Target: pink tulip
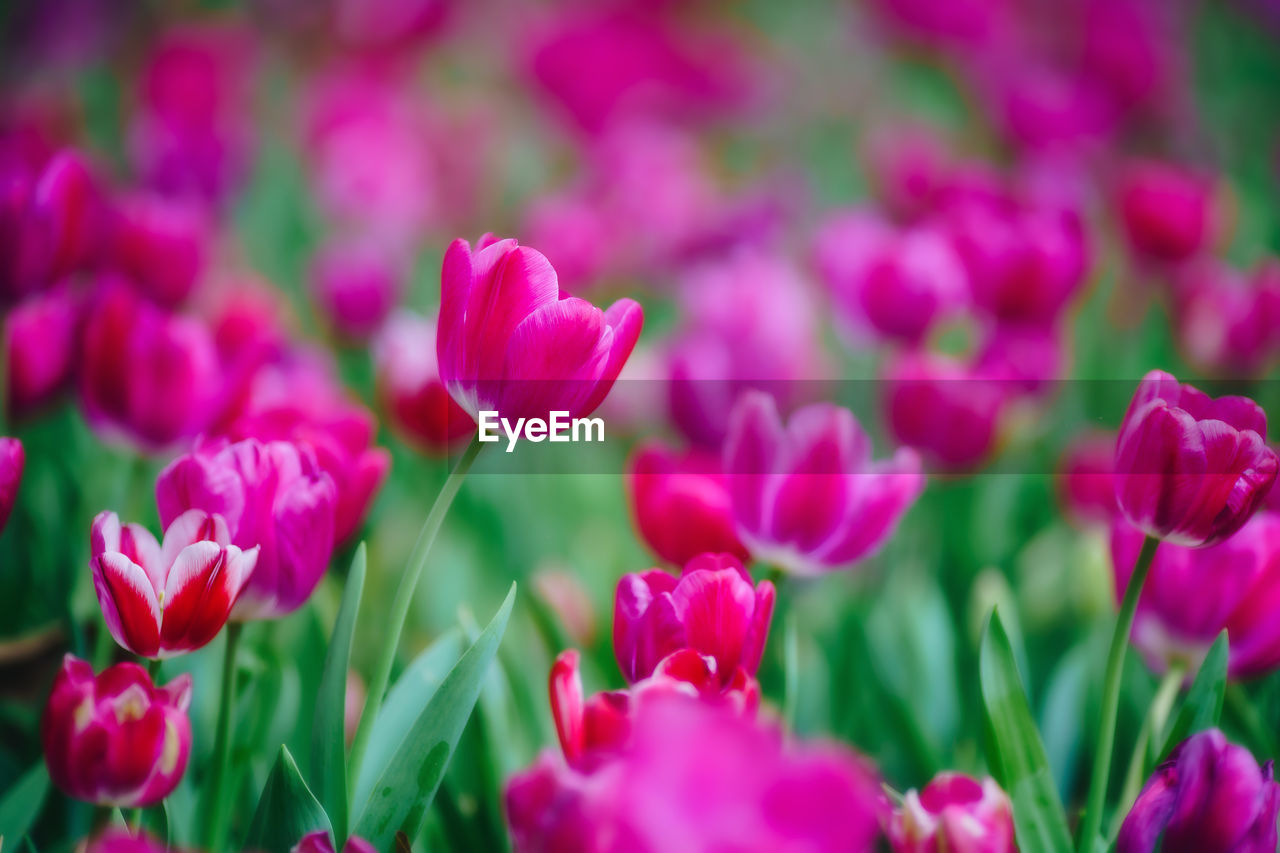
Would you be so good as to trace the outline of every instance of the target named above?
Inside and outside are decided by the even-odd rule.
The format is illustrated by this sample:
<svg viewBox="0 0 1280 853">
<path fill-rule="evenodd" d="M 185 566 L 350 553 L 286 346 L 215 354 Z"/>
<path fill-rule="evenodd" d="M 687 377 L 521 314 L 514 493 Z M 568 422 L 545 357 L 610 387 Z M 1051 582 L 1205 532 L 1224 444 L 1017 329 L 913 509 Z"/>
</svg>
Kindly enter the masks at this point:
<svg viewBox="0 0 1280 853">
<path fill-rule="evenodd" d="M 25 465 L 25 451 L 20 439 L 9 437 L 0 437 L 0 531 L 5 527 L 15 504 Z"/>
<path fill-rule="evenodd" d="M 1229 672 L 1234 679 L 1260 676 L 1280 667 L 1280 630 L 1269 615 L 1280 600 L 1280 514 L 1264 509 L 1252 517 L 1234 535 L 1218 544 L 1202 548 L 1187 548 L 1164 542 L 1158 548 L 1139 603 L 1131 638 L 1155 671 L 1162 671 L 1175 661 L 1194 671 L 1221 630 L 1226 629 L 1229 637 Z M 1117 597 L 1124 596 L 1142 543 L 1141 533 L 1119 522 L 1112 527 L 1111 545 Z"/>
<path fill-rule="evenodd" d="M 109 631 L 122 647 L 142 657 L 163 658 L 200 649 L 214 638 L 226 622 L 242 590 L 254 572 L 259 548 L 244 551 L 230 543 L 226 522 L 222 517 L 192 508 L 168 524 L 162 544 L 146 529 L 138 524 L 122 525 L 114 512 L 104 511 L 94 519 L 91 537 L 91 563 L 95 590 Z"/>
<path fill-rule="evenodd" d="M 261 442 L 251 438 L 233 443 L 223 439 L 198 441 L 193 451 L 178 458 L 161 472 L 155 488 L 160 520 L 168 526 L 194 508 L 223 518 L 232 543 L 243 549 L 259 548 L 256 568 L 245 584 L 230 614 L 235 620 L 274 618 L 293 612 L 307 600 L 324 574 L 334 545 L 335 489 L 333 479 L 320 468 L 310 448 L 282 441 Z"/>
<path fill-rule="evenodd" d="M 163 688 L 155 686 L 144 668 L 134 663 L 120 663 L 95 676 L 89 663 L 67 654 L 43 714 L 41 730 L 46 763 L 52 780 L 71 797 L 98 804 L 125 808 L 152 806 L 174 790 L 186 769 L 191 743 L 191 730 L 187 714 L 192 684 L 189 674 L 180 675 Z"/>
<path fill-rule="evenodd" d="M 334 845 L 329 832 L 325 830 L 317 830 L 306 835 L 292 848 L 291 853 L 334 853 Z M 370 843 L 359 837 L 353 836 L 346 840 L 342 848 L 342 853 L 376 853 L 376 848 Z"/>
<path fill-rule="evenodd" d="M 649 677 L 665 658 L 682 649 L 691 649 L 714 662 L 714 676 L 727 686 L 740 667 L 753 676 L 759 665 L 767 639 L 776 594 L 773 584 L 766 580 L 753 589 L 750 576 L 737 558 L 727 554 L 704 554 L 688 562 L 680 579 L 658 569 L 624 575 L 616 587 L 614 613 L 614 650 L 624 676 L 632 684 Z"/>
<path fill-rule="evenodd" d="M 984 372 L 944 356 L 921 353 L 906 355 L 889 365 L 884 386 L 884 404 L 890 428 L 896 440 L 921 452 L 931 463 L 952 471 L 963 470 L 979 464 L 989 456 L 995 444 L 1001 415 L 1015 388 L 1015 383 L 987 376 Z"/>
<path fill-rule="evenodd" d="M 159 448 L 198 434 L 210 424 L 223 392 L 223 378 L 214 344 L 207 329 L 197 321 L 166 312 L 141 298 L 130 286 L 118 279 L 104 279 L 87 305 L 81 339 L 79 385 L 87 419 L 108 434 L 123 433 L 147 447 Z"/>
<path fill-rule="evenodd" d="M 85 853 L 170 853 L 174 848 L 162 841 L 156 840 L 144 832 L 139 831 L 135 836 L 127 827 L 113 826 L 103 831 L 101 835 L 89 842 L 85 848 Z"/>
<path fill-rule="evenodd" d="M 644 313 L 633 300 L 621 299 L 604 312 L 584 300 L 560 295 L 555 271 L 543 254 L 509 240 L 484 238 L 475 252 L 464 239 L 452 242 L 444 258 L 437 348 L 441 377 L 455 399 L 472 417 L 482 410 L 495 410 L 505 417 L 547 417 L 550 411 L 568 411 L 573 416 L 586 416 L 604 399 L 639 337 Z"/>
<path fill-rule="evenodd" d="M 893 853 L 934 853 L 938 851 L 964 851 L 968 853 L 1016 853 L 1012 807 L 1010 799 L 993 779 L 978 780 L 958 773 L 939 773 L 922 791 L 910 790 L 888 820 L 887 832 Z"/>
<path fill-rule="evenodd" d="M 636 526 L 647 544 L 662 560 L 679 565 L 685 564 L 701 553 L 728 552 L 745 561 L 749 555 L 736 534 L 727 480 L 721 470 L 720 459 L 697 450 L 679 454 L 651 441 L 638 448 L 628 464 L 628 484 Z"/>
<path fill-rule="evenodd" d="M 579 670 L 579 656 L 577 650 L 567 650 L 556 657 L 549 678 L 549 691 L 552 716 L 564 757 L 570 766 L 586 770 L 602 761 L 606 755 L 623 747 L 629 737 L 631 706 L 631 696 L 625 691 L 602 692 L 586 698 Z"/>
<path fill-rule="evenodd" d="M 1151 161 L 1138 161 L 1128 165 L 1120 177 L 1117 192 L 1119 214 L 1124 233 L 1133 251 L 1146 260 L 1162 263 L 1180 263 L 1207 249 L 1216 237 L 1218 215 L 1215 209 L 1215 183 L 1209 177 L 1174 164 Z"/>
<path fill-rule="evenodd" d="M 374 357 L 376 365 L 379 395 L 392 423 L 418 446 L 432 454 L 441 454 L 475 431 L 475 422 L 452 398 L 440 378 L 435 347 L 436 320 L 401 311 L 392 317 L 374 342 Z"/>
<path fill-rule="evenodd" d="M 403 287 L 403 273 L 387 248 L 374 243 L 333 243 L 321 251 L 312 263 L 313 291 L 317 303 L 328 324 L 342 336 L 351 340 L 363 340 L 376 332 L 394 308 Z"/>
<path fill-rule="evenodd" d="M 813 575 L 843 567 L 871 554 L 890 536 L 898 521 L 925 486 L 918 456 L 911 450 L 899 450 L 888 462 L 872 462 L 870 441 L 850 411 L 828 404 L 813 404 L 794 413 L 784 427 L 772 398 L 761 392 L 747 392 L 735 404 L 723 458 L 739 535 L 757 561 L 801 575 Z"/>
<path fill-rule="evenodd" d="M 1115 457 L 1115 435 L 1108 433 L 1079 435 L 1065 450 L 1060 460 L 1056 474 L 1058 495 L 1061 504 L 1071 519 L 1081 524 L 1110 524 L 1118 512 L 1113 478 Z"/>
<path fill-rule="evenodd" d="M 1181 347 L 1192 362 L 1208 370 L 1229 375 L 1260 375 L 1280 352 L 1280 267 L 1280 261 L 1272 259 L 1246 274 L 1221 264 L 1207 263 L 1196 265 L 1178 278 L 1174 293 L 1176 328 Z"/>
<path fill-rule="evenodd" d="M 941 188 L 949 181 L 950 158 L 943 142 L 928 128 L 921 126 L 891 126 L 881 130 L 871 129 L 865 152 L 866 170 L 881 203 L 897 218 L 908 221 L 916 221 L 933 211 Z"/>
<path fill-rule="evenodd" d="M 410 51 L 422 47 L 424 42 L 438 32 L 453 10 L 455 0 L 338 0 L 334 0 L 332 7 L 332 27 L 335 35 L 342 43 L 381 55 L 399 50 Z"/>
<path fill-rule="evenodd" d="M 8 403 L 15 416 L 24 416 L 39 408 L 69 385 L 76 361 L 79 325 L 81 318 L 81 300 L 66 286 L 58 286 L 32 296 L 10 310 L 4 321 L 8 363 Z"/>
<path fill-rule="evenodd" d="M 1230 396 L 1215 399 L 1161 371 L 1152 371 L 1141 382 L 1122 423 L 1116 447 L 1116 498 L 1125 518 L 1140 531 L 1178 545 L 1197 547 L 1222 541 L 1239 529 L 1262 502 L 1277 475 L 1277 455 L 1265 444 L 1266 416 L 1260 407 L 1249 398 Z"/>
<path fill-rule="evenodd" d="M 110 245 L 114 265 L 125 274 L 153 301 L 162 306 L 173 307 L 183 303 L 192 292 L 205 268 L 211 236 L 205 213 L 189 204 L 158 196 L 137 195 L 120 201 Z"/>
</svg>

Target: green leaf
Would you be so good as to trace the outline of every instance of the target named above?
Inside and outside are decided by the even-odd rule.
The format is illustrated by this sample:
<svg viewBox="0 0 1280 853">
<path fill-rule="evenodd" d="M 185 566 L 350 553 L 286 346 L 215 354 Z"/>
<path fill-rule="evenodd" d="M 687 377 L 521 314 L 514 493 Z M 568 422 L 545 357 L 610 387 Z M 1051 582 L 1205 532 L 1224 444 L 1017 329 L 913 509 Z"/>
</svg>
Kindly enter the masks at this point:
<svg viewBox="0 0 1280 853">
<path fill-rule="evenodd" d="M 362 541 L 356 551 L 328 647 L 319 689 L 312 734 L 312 756 L 311 773 L 322 802 L 332 822 L 336 838 L 345 839 L 347 834 L 348 800 L 345 736 L 345 710 L 346 686 L 353 635 L 361 600 L 366 570 L 366 547 Z"/>
<path fill-rule="evenodd" d="M 1065 816 L 1048 764 L 1045 751 L 1031 714 L 1023 685 L 1018 673 L 1009 639 L 997 611 L 993 611 L 982 642 L 980 657 L 980 682 L 988 741 L 988 761 L 997 780 L 1012 798 L 1018 846 L 1024 850 L 1070 852 L 1072 847 Z"/>
<path fill-rule="evenodd" d="M 371 842 L 375 849 L 390 849 L 399 830 L 411 839 L 417 836 L 428 808 L 479 695 L 484 680 L 505 630 L 513 605 L 516 588 L 514 582 L 505 601 L 484 631 L 448 674 L 404 736 L 386 768 L 378 777 L 356 821 L 355 834 Z"/>
<path fill-rule="evenodd" d="M 34 765 L 0 801 L 0 848 L 5 840 L 16 847 L 18 842 L 28 831 L 38 816 L 49 788 L 50 782 L 45 763 L 42 759 Z"/>
<path fill-rule="evenodd" d="M 330 822 L 325 812 L 301 776 L 294 759 L 286 746 L 282 745 L 278 758 L 265 784 L 252 820 L 244 849 L 262 851 L 266 853 L 288 853 L 304 835 L 317 830 L 331 831 Z"/>
<path fill-rule="evenodd" d="M 1177 715 L 1173 720 L 1159 750 L 1161 761 L 1175 747 L 1189 736 L 1217 725 L 1222 711 L 1227 680 L 1228 654 L 1229 650 L 1227 634 L 1225 628 L 1218 636 L 1210 648 Z"/>
</svg>

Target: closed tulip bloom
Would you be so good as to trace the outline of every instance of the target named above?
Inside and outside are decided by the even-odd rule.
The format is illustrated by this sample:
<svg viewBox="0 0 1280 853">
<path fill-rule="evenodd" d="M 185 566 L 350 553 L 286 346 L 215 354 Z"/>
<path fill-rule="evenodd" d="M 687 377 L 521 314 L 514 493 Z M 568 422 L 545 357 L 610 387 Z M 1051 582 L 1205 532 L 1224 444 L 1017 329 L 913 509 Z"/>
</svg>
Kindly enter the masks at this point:
<svg viewBox="0 0 1280 853">
<path fill-rule="evenodd" d="M 292 848 L 291 853 L 336 853 L 330 833 L 326 830 L 317 830 L 306 835 Z M 351 836 L 343 845 L 341 853 L 377 853 L 372 844 L 359 837 Z"/>
<path fill-rule="evenodd" d="M 1274 361 L 1280 347 L 1280 262 L 1273 258 L 1248 273 L 1215 263 L 1196 264 L 1178 279 L 1174 294 L 1174 309 L 1179 345 L 1193 363 L 1209 371 L 1227 375 L 1259 375 Z"/>
<path fill-rule="evenodd" d="M 688 562 L 680 579 L 658 569 L 624 575 L 616 586 L 614 614 L 614 650 L 624 677 L 633 683 L 650 676 L 662 660 L 680 649 L 691 649 L 714 662 L 714 676 L 727 685 L 740 667 L 750 676 L 758 669 L 768 635 L 776 594 L 773 583 L 766 580 L 753 588 L 750 576 L 737 558 L 728 554 L 704 554 Z"/>
<path fill-rule="evenodd" d="M 550 411 L 568 411 L 573 416 L 585 416 L 594 410 L 605 397 L 639 337 L 643 311 L 633 300 L 621 299 L 604 312 L 582 299 L 560 295 L 555 270 L 542 254 L 515 242 L 486 237 L 475 251 L 462 239 L 451 244 L 444 257 L 437 348 L 441 377 L 457 402 L 474 417 L 481 410 L 496 410 L 506 417 L 547 417 Z"/>
<path fill-rule="evenodd" d="M 811 575 L 846 566 L 873 552 L 886 540 L 925 485 L 918 457 L 912 450 L 898 450 L 890 461 L 872 462 L 870 440 L 849 410 L 826 404 L 814 404 L 796 411 L 784 427 L 772 398 L 762 392 L 746 392 L 735 406 L 724 453 L 724 468 L 729 479 L 734 514 L 741 539 L 758 561 L 801 575 Z"/>
<path fill-rule="evenodd" d="M 20 439 L 9 437 L 0 437 L 0 531 L 4 528 L 15 504 L 25 465 L 25 451 Z"/>
<path fill-rule="evenodd" d="M 157 505 L 162 522 L 171 524 L 189 510 L 198 509 L 224 518 L 231 542 L 243 549 L 259 547 L 257 565 L 234 605 L 231 616 L 237 620 L 275 618 L 296 610 L 310 597 L 327 567 L 334 544 L 334 511 L 336 496 L 332 478 L 320 469 L 310 448 L 282 441 L 260 442 L 251 438 L 233 443 L 222 439 L 198 442 L 194 450 L 176 459 L 160 473 L 156 486 Z"/>
<path fill-rule="evenodd" d="M 895 809 L 887 823 L 887 833 L 893 853 L 935 853 L 939 851 L 957 851 L 961 853 L 1015 853 L 1014 827 L 1011 800 L 991 777 L 981 781 L 959 773 L 939 773 L 922 791 L 911 790 L 907 792 L 901 805 Z"/>
<path fill-rule="evenodd" d="M 191 293 L 204 269 L 211 239 L 210 226 L 203 211 L 188 204 L 160 196 L 133 196 L 120 203 L 114 231 L 111 236 L 112 256 L 116 267 L 128 276 L 157 304 L 172 307 L 182 304 Z"/>
<path fill-rule="evenodd" d="M 1153 773 L 1122 824 L 1116 843 L 1117 853 L 1203 853 L 1207 851 L 1230 851 L 1234 853 L 1275 853 L 1277 842 L 1277 817 L 1280 812 L 1280 787 L 1274 779 L 1272 761 L 1260 767 L 1248 750 L 1228 742 L 1221 731 L 1214 729 L 1195 734 L 1176 748 L 1168 760 Z"/>
<path fill-rule="evenodd" d="M 1170 264 L 1183 262 L 1207 248 L 1216 236 L 1215 183 L 1206 176 L 1173 164 L 1150 161 L 1141 161 L 1128 165 L 1120 178 L 1117 194 L 1119 214 L 1124 233 L 1133 251 L 1145 260 Z"/>
<path fill-rule="evenodd" d="M 375 340 L 374 349 L 379 395 L 392 424 L 415 444 L 431 453 L 442 453 L 475 431 L 475 422 L 452 398 L 440 378 L 435 348 L 436 320 L 401 311 L 393 316 Z"/>
<path fill-rule="evenodd" d="M 390 248 L 373 241 L 360 242 L 336 242 L 324 248 L 312 263 L 312 289 L 317 304 L 330 327 L 345 338 L 358 341 L 368 338 L 384 323 L 395 306 L 403 287 L 403 266 Z"/>
<path fill-rule="evenodd" d="M 122 525 L 114 512 L 104 511 L 94 519 L 91 536 L 91 565 L 96 593 L 109 631 L 120 645 L 141 657 L 162 658 L 197 650 L 212 640 L 226 622 L 239 595 L 254 570 L 258 555 L 257 546 L 246 551 L 230 544 L 226 521 L 221 517 L 194 508 L 177 517 L 167 527 L 163 542 L 159 544 L 149 531 L 137 524 Z"/>
<path fill-rule="evenodd" d="M 1089 433 L 1077 438 L 1067 447 L 1059 461 L 1056 477 L 1059 500 L 1071 519 L 1081 525 L 1108 524 L 1115 518 L 1117 511 L 1113 476 L 1115 456 L 1115 436 L 1108 433 Z"/>
<path fill-rule="evenodd" d="M 80 301 L 68 286 L 58 286 L 29 297 L 10 311 L 5 319 L 5 342 L 8 360 L 8 403 L 15 415 L 22 416 L 31 413 L 69 385 L 76 361 L 79 325 L 81 316 Z"/>
<path fill-rule="evenodd" d="M 657 443 L 643 444 L 632 457 L 628 466 L 628 483 L 636 525 L 645 541 L 661 559 L 681 566 L 700 554 L 726 552 L 745 560 L 749 555 L 736 534 L 727 480 L 721 470 L 720 460 L 713 455 L 696 450 L 678 454 Z"/>
<path fill-rule="evenodd" d="M 1277 456 L 1265 443 L 1266 417 L 1261 408 L 1249 398 L 1230 396 L 1215 399 L 1161 371 L 1152 371 L 1142 380 L 1121 425 L 1116 450 L 1116 497 L 1121 510 L 1130 523 L 1145 533 L 1178 545 L 1197 547 L 1222 541 L 1241 527 L 1265 497 L 1277 474 Z"/>
<path fill-rule="evenodd" d="M 187 713 L 191 695 L 191 677 L 183 673 L 164 687 L 155 686 L 144 668 L 132 662 L 116 664 L 95 676 L 89 663 L 67 654 L 43 714 L 41 730 L 46 763 L 52 780 L 71 797 L 97 804 L 124 808 L 153 806 L 174 790 L 186 769 L 191 743 L 191 731 Z"/>
</svg>

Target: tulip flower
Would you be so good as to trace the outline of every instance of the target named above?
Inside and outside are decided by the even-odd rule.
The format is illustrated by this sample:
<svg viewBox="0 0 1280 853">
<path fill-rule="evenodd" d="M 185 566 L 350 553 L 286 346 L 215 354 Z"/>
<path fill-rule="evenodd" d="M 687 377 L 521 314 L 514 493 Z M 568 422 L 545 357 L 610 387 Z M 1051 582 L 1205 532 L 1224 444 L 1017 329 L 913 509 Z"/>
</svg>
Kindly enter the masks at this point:
<svg viewBox="0 0 1280 853">
<path fill-rule="evenodd" d="M 1280 351 L 1280 263 L 1273 258 L 1247 274 L 1221 264 L 1207 263 L 1197 264 L 1177 278 L 1174 293 L 1174 309 L 1178 341 L 1190 361 L 1210 371 L 1230 375 L 1260 375 Z"/>
<path fill-rule="evenodd" d="M 1115 436 L 1109 433 L 1085 434 L 1074 440 L 1063 453 L 1056 474 L 1059 500 L 1072 520 L 1082 524 L 1110 524 L 1117 512 L 1114 482 Z"/>
<path fill-rule="evenodd" d="M 291 853 L 334 853 L 334 846 L 330 833 L 326 830 L 317 830 L 306 835 L 291 849 Z M 343 845 L 341 853 L 376 853 L 374 846 L 360 837 L 351 836 Z"/>
<path fill-rule="evenodd" d="M 121 646 L 142 657 L 163 658 L 200 649 L 214 638 L 226 622 L 244 586 L 254 572 L 258 554 L 257 546 L 245 551 L 230 544 L 226 521 L 221 517 L 194 508 L 178 516 L 167 527 L 163 542 L 159 544 L 149 531 L 137 524 L 122 525 L 114 512 L 104 511 L 94 519 L 91 536 L 91 564 L 96 593 L 109 631 Z"/>
<path fill-rule="evenodd" d="M 9 437 L 0 437 L 0 531 L 5 527 L 15 504 L 25 465 L 25 451 L 20 439 Z"/>
<path fill-rule="evenodd" d="M 183 674 L 164 687 L 155 686 L 144 668 L 132 662 L 116 664 L 96 676 L 88 662 L 66 655 L 43 714 L 41 730 L 46 763 L 52 780 L 70 796 L 93 803 L 125 808 L 150 806 L 160 801 L 175 789 L 186 768 L 191 746 L 191 731 L 187 713 L 191 695 L 191 676 Z"/>
<path fill-rule="evenodd" d="M 405 435 L 428 452 L 439 454 L 475 431 L 475 422 L 452 398 L 442 382 L 438 370 L 435 344 L 436 320 L 402 312 L 392 317 L 375 341 L 374 349 L 379 395 L 392 423 Z"/>
<path fill-rule="evenodd" d="M 364 242 L 336 242 L 323 248 L 313 261 L 312 274 L 313 293 L 317 304 L 330 327 L 345 338 L 358 341 L 366 339 L 382 325 L 395 306 L 403 287 L 403 265 L 388 248 L 372 241 Z"/>
<path fill-rule="evenodd" d="M 567 411 L 572 416 L 586 416 L 604 399 L 635 344 L 642 324 L 642 308 L 632 300 L 621 299 L 604 312 L 582 299 L 561 296 L 553 267 L 541 253 L 512 241 L 486 237 L 474 252 L 464 239 L 451 244 L 444 257 L 437 348 L 441 377 L 455 400 L 474 417 L 481 410 L 497 411 L 503 417 L 547 417 L 550 411 Z"/>
<path fill-rule="evenodd" d="M 114 266 L 126 275 L 154 302 L 164 307 L 174 307 L 183 303 L 191 293 L 204 269 L 211 239 L 210 226 L 203 211 L 185 203 L 159 196 L 137 195 L 120 202 L 111 243 Z"/>
<path fill-rule="evenodd" d="M 893 853 L 932 853 L 936 851 L 966 851 L 970 853 L 1015 853 L 1014 828 L 1011 800 L 993 779 L 978 780 L 958 773 L 939 773 L 922 791 L 911 790 L 907 792 L 901 805 L 894 810 L 887 823 L 887 833 Z"/>
<path fill-rule="evenodd" d="M 58 286 L 35 294 L 13 308 L 5 319 L 5 343 L 8 360 L 8 404 L 15 415 L 23 416 L 42 406 L 70 383 L 76 361 L 79 325 L 81 316 L 80 301 L 67 286 Z"/>
<path fill-rule="evenodd" d="M 748 556 L 735 531 L 727 480 L 721 471 L 719 459 L 695 449 L 679 455 L 656 443 L 650 442 L 639 447 L 628 464 L 628 483 L 633 512 L 639 532 L 649 546 L 661 559 L 681 566 L 700 554 L 726 552 L 745 560 Z"/>
<path fill-rule="evenodd" d="M 107 828 L 102 834 L 89 842 L 85 849 L 85 853 L 168 853 L 172 848 L 164 842 L 153 838 L 144 832 L 133 833 L 126 827 L 113 826 Z"/>
<path fill-rule="evenodd" d="M 1241 527 L 1266 496 L 1277 473 L 1277 455 L 1265 444 L 1266 418 L 1260 406 L 1246 398 L 1229 396 L 1215 399 L 1161 371 L 1152 371 L 1143 379 L 1124 418 L 1117 441 L 1115 486 L 1118 505 L 1129 522 L 1146 534 L 1179 545 L 1198 547 L 1222 541 Z"/>
<path fill-rule="evenodd" d="M 1117 190 L 1119 214 L 1124 233 L 1133 251 L 1146 260 L 1170 264 L 1183 262 L 1207 248 L 1216 237 L 1215 184 L 1209 177 L 1173 164 L 1150 161 L 1140 161 L 1128 165 L 1121 176 Z"/>
<path fill-rule="evenodd" d="M 747 392 L 734 407 L 723 463 L 729 482 L 735 520 L 740 538 L 757 560 L 800 575 L 813 575 L 848 565 L 872 553 L 889 537 L 902 515 L 924 487 L 919 459 L 912 450 L 899 450 L 888 462 L 871 462 L 870 441 L 850 411 L 827 404 L 815 404 L 796 411 L 784 427 L 772 398 L 760 392 Z"/>
<path fill-rule="evenodd" d="M 750 576 L 737 558 L 728 554 L 704 554 L 688 562 L 680 579 L 658 569 L 624 575 L 616 587 L 614 614 L 614 649 L 622 672 L 629 682 L 635 683 L 651 675 L 660 662 L 676 651 L 688 648 L 714 661 L 714 676 L 727 685 L 740 667 L 750 676 L 758 669 L 767 638 L 776 595 L 773 584 L 766 580 L 753 589 Z"/>
<path fill-rule="evenodd" d="M 194 450 L 174 461 L 161 472 L 155 488 L 160 520 L 168 526 L 194 508 L 224 518 L 230 541 L 242 549 L 259 548 L 256 564 L 233 607 L 230 617 L 238 620 L 275 618 L 293 612 L 309 598 L 327 567 L 334 543 L 335 486 L 331 477 L 320 469 L 313 452 L 307 447 L 281 441 L 262 442 L 252 439 L 231 443 L 224 439 L 198 441 Z"/>
<path fill-rule="evenodd" d="M 1261 767 L 1245 748 L 1228 743 L 1221 730 L 1213 729 L 1195 734 L 1177 747 L 1166 762 L 1156 769 L 1122 823 L 1116 844 L 1117 853 L 1200 853 L 1204 851 L 1231 851 L 1235 853 L 1274 853 L 1277 843 L 1277 817 L 1280 813 L 1280 787 L 1274 779 L 1272 761 Z"/>
<path fill-rule="evenodd" d="M 604 755 L 619 749 L 626 743 L 630 728 L 631 696 L 623 690 L 598 693 L 589 698 L 585 697 L 579 669 L 579 656 L 577 650 L 568 650 L 558 655 L 553 665 L 549 679 L 549 688 L 552 716 L 564 757 L 570 766 L 586 770 L 600 761 Z"/>
</svg>

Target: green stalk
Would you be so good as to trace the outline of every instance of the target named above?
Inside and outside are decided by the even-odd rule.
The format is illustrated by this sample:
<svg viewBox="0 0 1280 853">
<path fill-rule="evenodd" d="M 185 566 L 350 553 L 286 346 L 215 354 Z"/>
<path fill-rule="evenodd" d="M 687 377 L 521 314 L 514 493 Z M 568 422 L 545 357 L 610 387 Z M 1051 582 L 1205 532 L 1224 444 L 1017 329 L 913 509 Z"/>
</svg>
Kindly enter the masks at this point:
<svg viewBox="0 0 1280 853">
<path fill-rule="evenodd" d="M 1139 793 L 1146 776 L 1146 760 L 1150 742 L 1163 728 L 1178 692 L 1186 677 L 1187 667 L 1185 661 L 1174 661 L 1170 666 L 1159 686 L 1142 726 L 1126 772 L 1115 826 L 1118 831 L 1118 820 L 1128 813 Z"/>
<path fill-rule="evenodd" d="M 364 751 L 387 689 L 402 633 L 415 591 L 444 518 L 482 446 L 477 437 L 473 438 L 442 487 L 425 520 L 394 598 L 386 633 L 386 641 L 370 681 L 363 710 L 352 745 L 348 767 L 348 778 L 351 783 L 358 777 Z"/>
<path fill-rule="evenodd" d="M 227 780 L 230 764 L 230 729 L 235 697 L 236 655 L 243 626 L 242 622 L 228 622 L 226 629 L 226 641 L 223 664 L 221 694 L 215 736 L 213 773 L 207 796 L 205 816 L 206 824 L 205 829 L 206 847 L 213 853 L 220 853 L 226 846 L 229 820 L 228 811 L 228 787 Z"/>
<path fill-rule="evenodd" d="M 1092 853 L 1095 841 L 1100 835 L 1114 744 L 1123 666 L 1138 601 L 1157 548 L 1159 541 L 1149 535 L 1144 542 L 1121 605 L 1108 656 L 1105 677 L 1101 716 L 1098 732 L 1098 739 L 1083 825 L 1078 848 L 1081 853 Z"/>
</svg>

